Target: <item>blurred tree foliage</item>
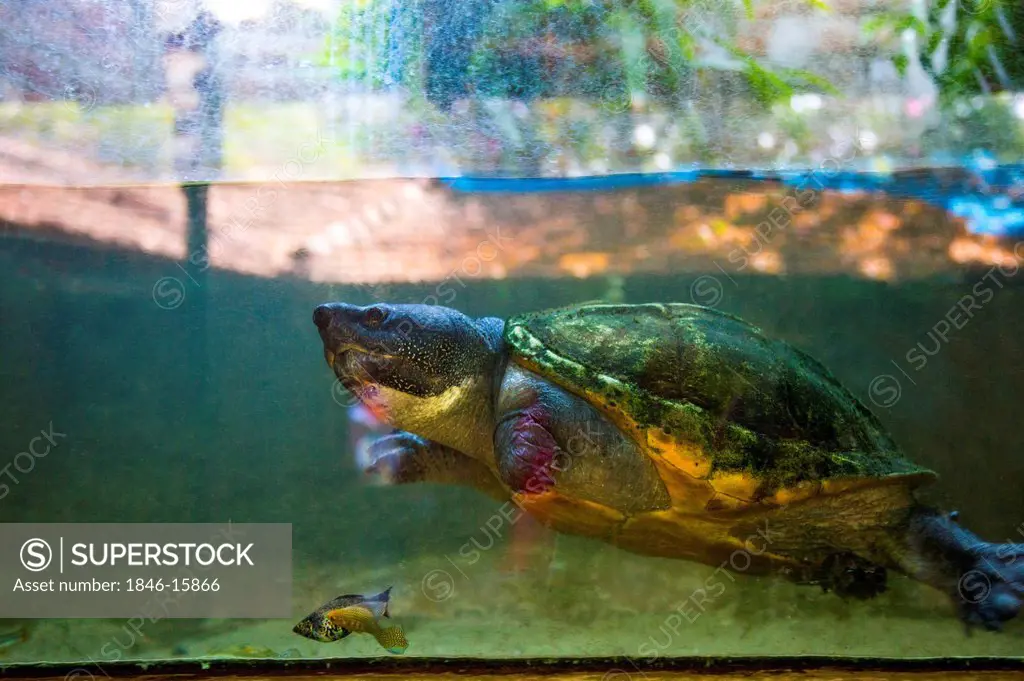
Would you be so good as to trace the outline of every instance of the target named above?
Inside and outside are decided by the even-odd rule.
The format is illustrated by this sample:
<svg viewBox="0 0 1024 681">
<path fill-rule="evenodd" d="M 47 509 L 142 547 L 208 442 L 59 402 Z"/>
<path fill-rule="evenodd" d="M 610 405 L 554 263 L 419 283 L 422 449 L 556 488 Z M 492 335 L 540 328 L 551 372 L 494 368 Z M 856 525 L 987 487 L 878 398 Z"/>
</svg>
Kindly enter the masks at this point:
<svg viewBox="0 0 1024 681">
<path fill-rule="evenodd" d="M 866 28 L 873 34 L 887 33 L 893 40 L 908 30 L 915 34 L 917 56 L 923 68 L 936 82 L 941 105 L 947 108 L 964 97 L 1018 90 L 1024 87 L 1024 3 L 1019 0 L 927 0 L 922 10 L 891 11 L 875 16 Z M 906 53 L 898 52 L 893 55 L 893 62 L 902 75 L 910 62 Z"/>
<path fill-rule="evenodd" d="M 1019 162 L 1024 156 L 1024 131 L 1019 120 L 1011 108 L 1004 103 L 987 98 L 969 105 L 961 102 L 947 110 L 941 125 L 935 126 L 924 133 L 923 142 L 927 147 L 946 150 L 960 154 L 968 154 L 983 149 L 1004 162 Z"/>
<path fill-rule="evenodd" d="M 399 84 L 424 95 L 443 111 L 460 98 L 477 95 L 529 100 L 559 96 L 601 101 L 610 109 L 625 109 L 632 93 L 643 92 L 650 98 L 670 104 L 694 95 L 702 72 L 733 71 L 741 74 L 757 100 L 767 105 L 805 89 L 832 92 L 830 84 L 808 71 L 770 67 L 737 47 L 734 38 L 739 20 L 753 15 L 752 0 L 452 0 L 358 0 L 342 5 L 329 46 L 330 60 L 344 78 L 372 86 Z M 804 0 L 810 6 L 824 7 L 820 0 Z M 717 51 L 721 58 L 709 60 L 704 55 Z"/>
<path fill-rule="evenodd" d="M 924 0 L 924 5 L 875 15 L 866 26 L 869 34 L 893 45 L 893 63 L 902 75 L 906 74 L 911 54 L 897 43 L 908 31 L 914 35 L 913 54 L 937 87 L 941 121 L 925 133 L 923 140 L 925 147 L 961 154 L 987 150 L 1003 160 L 1016 161 L 1024 154 L 1024 132 L 1009 103 L 985 96 L 1020 91 L 1024 85 L 1024 3 L 1020 0 Z"/>
</svg>

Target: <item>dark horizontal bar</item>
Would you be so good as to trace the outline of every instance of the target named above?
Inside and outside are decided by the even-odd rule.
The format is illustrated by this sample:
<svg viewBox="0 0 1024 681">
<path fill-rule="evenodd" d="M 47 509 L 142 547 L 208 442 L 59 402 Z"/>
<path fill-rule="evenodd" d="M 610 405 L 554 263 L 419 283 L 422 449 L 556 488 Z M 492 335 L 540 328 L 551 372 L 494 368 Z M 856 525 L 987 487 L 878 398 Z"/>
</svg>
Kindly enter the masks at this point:
<svg viewBox="0 0 1024 681">
<path fill-rule="evenodd" d="M 688 657 L 651 660 L 620 657 L 491 659 L 471 658 L 400 658 L 396 657 L 289 660 L 270 659 L 112 662 L 44 663 L 11 664 L 0 667 L 0 676 L 11 679 L 65 678 L 75 681 L 101 681 L 106 678 L 177 676 L 212 678 L 252 675 L 280 677 L 322 675 L 391 674 L 406 676 L 412 674 L 505 675 L 527 674 L 544 675 L 600 673 L 621 672 L 623 677 L 641 681 L 643 673 L 696 673 L 710 675 L 827 671 L 841 673 L 929 673 L 957 671 L 988 672 L 1024 672 L 1024 658 L 981 657 L 921 658 L 890 658 L 811 656 L 792 657 Z"/>
</svg>

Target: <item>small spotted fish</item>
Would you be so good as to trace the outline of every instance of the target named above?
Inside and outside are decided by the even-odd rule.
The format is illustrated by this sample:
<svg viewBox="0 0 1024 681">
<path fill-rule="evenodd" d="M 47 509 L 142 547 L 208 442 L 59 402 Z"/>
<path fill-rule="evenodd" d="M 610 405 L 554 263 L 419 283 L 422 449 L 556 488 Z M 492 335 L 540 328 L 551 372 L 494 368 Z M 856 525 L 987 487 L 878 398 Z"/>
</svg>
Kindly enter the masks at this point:
<svg viewBox="0 0 1024 681">
<path fill-rule="evenodd" d="M 382 628 L 378 621 L 379 617 L 391 618 L 388 610 L 390 587 L 383 592 L 369 598 L 359 595 L 345 595 L 337 597 L 317 609 L 293 627 L 294 633 L 321 642 L 333 642 L 346 637 L 352 633 L 366 633 L 374 636 L 383 648 L 394 654 L 402 654 L 409 645 L 400 626 Z"/>
<path fill-rule="evenodd" d="M 328 611 L 325 616 L 335 629 L 342 632 L 340 638 L 350 632 L 367 633 L 375 637 L 379 644 L 389 652 L 393 654 L 403 654 L 408 646 L 408 642 L 401 627 L 396 625 L 382 628 L 370 609 L 359 605 L 354 605 Z"/>
</svg>

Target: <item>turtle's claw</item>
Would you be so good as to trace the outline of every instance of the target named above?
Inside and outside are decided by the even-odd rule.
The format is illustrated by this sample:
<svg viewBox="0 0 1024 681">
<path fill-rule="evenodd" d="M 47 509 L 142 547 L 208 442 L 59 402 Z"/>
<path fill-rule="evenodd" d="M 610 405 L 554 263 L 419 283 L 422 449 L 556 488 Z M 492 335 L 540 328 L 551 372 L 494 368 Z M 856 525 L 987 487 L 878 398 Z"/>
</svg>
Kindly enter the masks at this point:
<svg viewBox="0 0 1024 681">
<path fill-rule="evenodd" d="M 986 542 L 956 522 L 955 513 L 926 510 L 913 516 L 909 526 L 911 564 L 918 567 L 911 574 L 950 595 L 961 620 L 969 631 L 974 627 L 982 627 L 990 631 L 1000 631 L 1003 623 L 1017 616 L 1024 605 L 1024 544 Z"/>
<path fill-rule="evenodd" d="M 990 631 L 1001 631 L 1004 622 L 1016 617 L 1024 603 L 1024 549 L 1011 545 L 988 545 L 980 555 L 972 568 L 962 573 L 958 581 L 954 599 L 957 603 L 961 619 L 969 630 L 974 626 L 980 626 Z"/>
<path fill-rule="evenodd" d="M 971 602 L 967 600 L 961 600 L 960 607 L 960 615 L 969 633 L 974 626 L 980 626 L 989 631 L 1002 631 L 1004 622 L 1014 618 L 1018 613 L 1022 604 L 1020 598 L 1006 590 L 1000 592 L 994 591 L 983 600 L 978 602 Z"/>
<path fill-rule="evenodd" d="M 364 470 L 367 474 L 376 475 L 386 484 L 400 484 L 420 481 L 422 474 L 420 468 L 421 458 L 429 448 L 429 441 L 408 432 L 400 431 L 376 439 L 369 447 L 369 454 L 371 462 Z"/>
</svg>

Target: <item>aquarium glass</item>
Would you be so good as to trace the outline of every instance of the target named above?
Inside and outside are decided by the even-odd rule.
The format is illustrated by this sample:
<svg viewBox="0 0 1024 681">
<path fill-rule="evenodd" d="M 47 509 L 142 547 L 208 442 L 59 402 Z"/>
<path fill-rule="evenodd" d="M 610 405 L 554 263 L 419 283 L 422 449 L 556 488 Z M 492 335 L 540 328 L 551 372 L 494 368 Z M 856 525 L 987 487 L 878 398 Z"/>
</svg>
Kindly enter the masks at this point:
<svg viewBox="0 0 1024 681">
<path fill-rule="evenodd" d="M 257 659 L 408 657 L 529 658 L 748 656 L 1015 657 L 1023 652 L 1024 510 L 1019 359 L 1024 353 L 1024 241 L 1024 8 L 1007 0 L 249 0 L 0 0 L 0 532 L 28 523 L 102 523 L 163 524 L 283 524 L 291 547 L 257 555 L 286 566 L 286 575 L 247 589 L 241 603 L 195 617 L 175 608 L 92 614 L 51 599 L 60 612 L 16 610 L 15 578 L 33 582 L 37 545 L 6 543 L 0 588 L 0 664 L 61 662 L 97 679 L 120 660 Z M 559 316 L 519 316 L 565 306 Z M 214 603 L 211 579 L 195 584 Z"/>
</svg>

